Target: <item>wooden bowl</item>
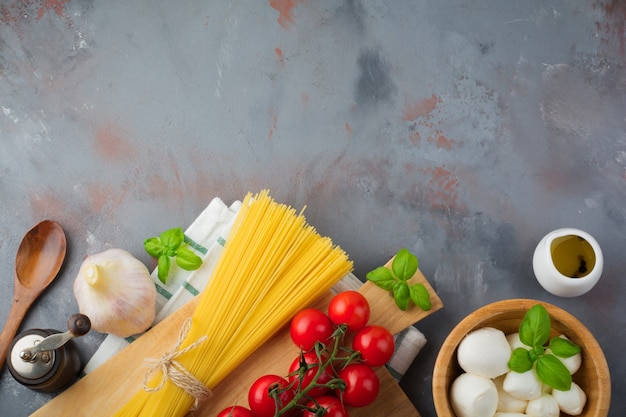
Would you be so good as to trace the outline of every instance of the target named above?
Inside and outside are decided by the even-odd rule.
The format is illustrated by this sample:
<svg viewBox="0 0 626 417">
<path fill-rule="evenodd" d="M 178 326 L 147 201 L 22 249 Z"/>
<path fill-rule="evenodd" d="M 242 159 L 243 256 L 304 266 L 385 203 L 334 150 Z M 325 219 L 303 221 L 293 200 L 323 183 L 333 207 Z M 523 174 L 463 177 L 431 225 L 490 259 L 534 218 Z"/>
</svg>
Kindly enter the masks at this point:
<svg viewBox="0 0 626 417">
<path fill-rule="evenodd" d="M 449 398 L 451 384 L 462 372 L 457 360 L 457 347 L 466 334 L 476 329 L 484 327 L 495 327 L 508 334 L 517 332 L 524 315 L 534 305 L 541 304 L 546 308 L 551 317 L 552 336 L 564 335 L 582 348 L 582 366 L 573 376 L 573 380 L 583 389 L 587 396 L 587 401 L 581 417 L 606 417 L 609 411 L 611 390 L 609 369 L 603 353 L 598 343 L 586 327 L 572 315 L 557 307 L 541 301 L 526 299 L 510 299 L 492 303 L 475 311 L 462 320 L 452 331 L 444 342 L 435 363 L 432 384 L 434 405 L 438 416 L 451 417 L 455 415 Z"/>
</svg>

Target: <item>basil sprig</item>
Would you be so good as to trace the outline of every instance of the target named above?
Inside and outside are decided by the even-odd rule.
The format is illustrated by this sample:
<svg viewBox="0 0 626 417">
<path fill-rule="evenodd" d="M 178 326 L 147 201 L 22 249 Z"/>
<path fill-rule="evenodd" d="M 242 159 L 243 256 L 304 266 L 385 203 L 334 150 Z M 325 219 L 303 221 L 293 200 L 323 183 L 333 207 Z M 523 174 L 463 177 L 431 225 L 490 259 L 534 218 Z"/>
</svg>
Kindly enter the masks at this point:
<svg viewBox="0 0 626 417">
<path fill-rule="evenodd" d="M 550 316 L 546 309 L 538 303 L 527 311 L 519 327 L 519 333 L 520 341 L 529 348 L 520 347 L 513 350 L 508 365 L 511 370 L 520 373 L 526 372 L 534 368 L 538 378 L 544 383 L 560 391 L 568 391 L 571 387 L 572 377 L 569 371 L 559 358 L 567 358 L 580 353 L 580 347 L 569 340 L 559 337 L 550 338 Z M 546 353 L 547 348 L 552 353 Z"/>
<path fill-rule="evenodd" d="M 431 308 L 430 294 L 424 285 L 420 283 L 410 284 L 407 282 L 416 272 L 418 268 L 418 258 L 407 249 L 403 248 L 397 253 L 392 262 L 391 269 L 381 266 L 367 273 L 366 278 L 382 289 L 392 292 L 396 304 L 401 310 L 406 311 L 411 301 L 420 308 L 425 311 Z"/>
<path fill-rule="evenodd" d="M 144 241 L 144 247 L 147 253 L 158 260 L 158 279 L 165 284 L 171 267 L 171 258 L 175 258 L 176 264 L 181 268 L 188 271 L 198 269 L 202 263 L 202 259 L 193 252 L 184 241 L 184 234 L 181 228 L 173 228 L 164 232 L 158 237 L 153 237 L 149 238 Z"/>
</svg>

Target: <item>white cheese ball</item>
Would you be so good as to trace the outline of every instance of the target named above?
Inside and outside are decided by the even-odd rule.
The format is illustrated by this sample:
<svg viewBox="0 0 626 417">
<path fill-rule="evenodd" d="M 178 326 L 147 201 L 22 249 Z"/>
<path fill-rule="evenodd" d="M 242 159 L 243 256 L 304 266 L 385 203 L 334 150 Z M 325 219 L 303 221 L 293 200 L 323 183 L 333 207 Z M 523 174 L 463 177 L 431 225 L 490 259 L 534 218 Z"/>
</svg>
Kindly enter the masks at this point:
<svg viewBox="0 0 626 417">
<path fill-rule="evenodd" d="M 529 401 L 526 411 L 526 414 L 531 417 L 560 417 L 560 411 L 559 406 L 556 400 L 552 395 L 548 394 L 542 394 L 539 398 L 535 399 Z"/>
<path fill-rule="evenodd" d="M 570 415 L 575 416 L 581 414 L 586 403 L 586 395 L 580 386 L 573 382 L 569 391 L 562 391 L 555 389 L 552 390 L 552 395 L 556 400 L 561 411 Z"/>
<path fill-rule="evenodd" d="M 511 349 L 504 333 L 500 330 L 490 327 L 486 327 L 473 331 L 466 335 L 459 345 L 457 353 L 458 363 L 465 372 L 489 378 L 494 378 L 508 372 L 508 364 L 511 354 Z"/>
<path fill-rule="evenodd" d="M 498 412 L 493 416 L 496 417 L 527 417 L 527 414 L 523 413 L 509 412 Z"/>
<path fill-rule="evenodd" d="M 503 382 L 503 390 L 505 391 L 515 398 L 522 400 L 532 400 L 538 398 L 542 395 L 542 383 L 538 378 L 534 370 L 532 369 L 523 373 L 519 373 L 514 371 L 509 371 L 506 375 Z"/>
<path fill-rule="evenodd" d="M 491 379 L 468 373 L 464 373 L 455 379 L 452 385 L 450 394 L 452 407 L 457 417 L 490 417 L 494 415 L 496 411 L 498 402 L 498 396 L 496 387 Z"/>
<path fill-rule="evenodd" d="M 575 355 L 567 358 L 560 357 L 553 355 L 558 358 L 565 366 L 569 370 L 572 375 L 577 372 L 580 367 L 582 363 L 582 355 L 579 353 Z M 558 336 L 564 339 L 569 340 L 566 336 L 562 335 Z M 552 353 L 550 349 L 546 349 L 546 353 Z"/>
<path fill-rule="evenodd" d="M 519 337 L 519 332 L 515 332 L 515 333 L 508 334 L 506 337 L 508 341 L 512 351 L 516 349 L 521 347 L 524 348 L 529 349 L 529 347 L 522 343 Z"/>
<path fill-rule="evenodd" d="M 503 388 L 503 384 L 505 375 L 499 377 L 494 380 L 498 393 L 498 402 L 497 411 L 504 413 L 523 413 L 527 406 L 528 401 L 516 398 L 507 392 Z"/>
</svg>

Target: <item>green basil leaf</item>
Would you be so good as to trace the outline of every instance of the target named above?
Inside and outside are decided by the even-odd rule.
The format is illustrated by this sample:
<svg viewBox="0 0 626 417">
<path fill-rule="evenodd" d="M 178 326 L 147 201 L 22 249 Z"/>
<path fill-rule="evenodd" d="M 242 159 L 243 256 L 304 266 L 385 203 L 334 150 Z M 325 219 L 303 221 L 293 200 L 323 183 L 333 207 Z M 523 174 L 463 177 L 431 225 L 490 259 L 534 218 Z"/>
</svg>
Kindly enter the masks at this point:
<svg viewBox="0 0 626 417">
<path fill-rule="evenodd" d="M 409 252 L 409 249 L 403 248 L 398 251 L 392 262 L 392 270 L 396 277 L 404 281 L 408 280 L 416 273 L 418 266 L 418 260 L 416 256 Z"/>
<path fill-rule="evenodd" d="M 571 387 L 572 377 L 569 371 L 565 366 L 558 358 L 551 354 L 547 354 L 538 358 L 536 364 L 536 368 L 537 375 L 542 382 L 560 391 L 568 391 Z"/>
<path fill-rule="evenodd" d="M 581 350 L 580 347 L 571 341 L 560 337 L 555 337 L 550 340 L 549 348 L 554 355 L 558 357 L 564 358 L 568 358 L 580 353 Z"/>
<path fill-rule="evenodd" d="M 533 348 L 532 347 L 529 351 L 529 355 L 532 362 L 536 361 L 538 357 L 542 356 L 545 352 L 545 350 L 543 346 L 538 346 Z"/>
<path fill-rule="evenodd" d="M 538 303 L 527 311 L 520 325 L 519 332 L 519 336 L 522 343 L 528 346 L 535 348 L 541 347 L 548 341 L 550 334 L 550 316 L 546 309 Z"/>
<path fill-rule="evenodd" d="M 145 239 L 144 244 L 144 248 L 149 255 L 155 258 L 157 258 L 162 255 L 164 251 L 164 247 L 160 239 L 156 237 Z"/>
<path fill-rule="evenodd" d="M 394 299 L 397 305 L 402 311 L 406 311 L 408 308 L 410 300 L 410 290 L 408 284 L 404 281 L 398 281 L 393 288 Z"/>
<path fill-rule="evenodd" d="M 424 285 L 420 283 L 410 286 L 410 297 L 413 302 L 421 309 L 425 311 L 431 310 L 432 306 L 430 299 L 430 295 L 428 291 Z"/>
<path fill-rule="evenodd" d="M 171 250 L 177 250 L 182 244 L 184 240 L 184 234 L 181 228 L 177 228 L 169 229 L 161 234 L 160 238 L 164 246 L 165 246 Z"/>
<path fill-rule="evenodd" d="M 176 262 L 178 266 L 185 270 L 189 271 L 198 269 L 202 263 L 202 259 L 197 255 L 191 251 L 188 247 L 184 246 L 178 249 L 176 257 Z"/>
<path fill-rule="evenodd" d="M 161 282 L 165 284 L 169 273 L 170 265 L 170 258 L 166 255 L 161 255 L 158 259 L 158 277 Z"/>
<path fill-rule="evenodd" d="M 509 360 L 508 365 L 510 370 L 520 373 L 526 372 L 532 368 L 533 361 L 531 360 L 530 355 L 528 350 L 520 347 L 513 350 L 513 351 Z"/>
<path fill-rule="evenodd" d="M 397 280 L 389 269 L 383 266 L 380 266 L 366 274 L 366 278 L 372 282 L 379 287 L 388 291 L 392 291 L 393 287 Z"/>
</svg>

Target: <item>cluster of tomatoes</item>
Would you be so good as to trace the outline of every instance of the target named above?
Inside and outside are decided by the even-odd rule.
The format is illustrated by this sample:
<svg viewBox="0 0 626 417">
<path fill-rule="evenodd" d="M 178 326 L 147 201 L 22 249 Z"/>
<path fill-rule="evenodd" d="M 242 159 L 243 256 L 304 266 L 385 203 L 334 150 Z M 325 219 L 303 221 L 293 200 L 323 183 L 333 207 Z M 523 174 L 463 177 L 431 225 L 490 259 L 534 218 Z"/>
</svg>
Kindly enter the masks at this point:
<svg viewBox="0 0 626 417">
<path fill-rule="evenodd" d="M 348 407 L 365 407 L 375 401 L 380 389 L 380 382 L 374 369 L 387 363 L 392 357 L 395 346 L 393 336 L 386 328 L 376 325 L 369 325 L 370 307 L 365 297 L 357 291 L 344 291 L 334 296 L 329 305 L 327 314 L 317 309 L 307 308 L 296 314 L 290 323 L 290 335 L 293 342 L 302 352 L 293 360 L 286 377 L 270 374 L 261 376 L 251 386 L 248 393 L 248 408 L 241 406 L 230 406 L 219 413 L 217 417 L 274 417 L 278 416 L 299 417 L 348 417 Z"/>
</svg>

